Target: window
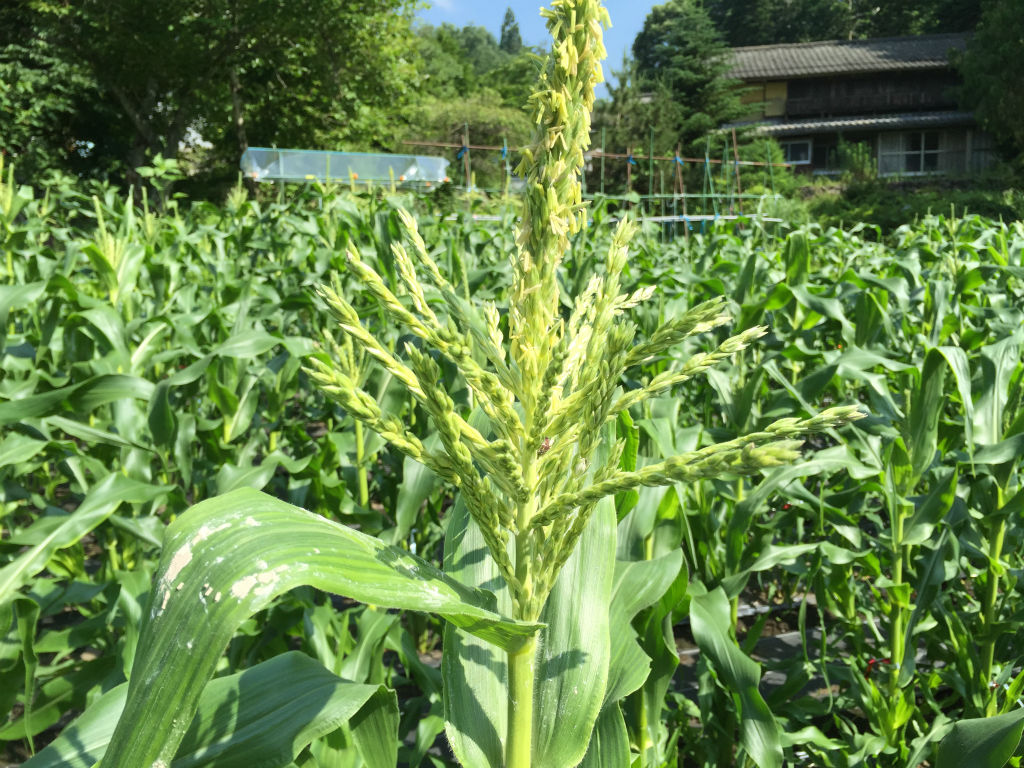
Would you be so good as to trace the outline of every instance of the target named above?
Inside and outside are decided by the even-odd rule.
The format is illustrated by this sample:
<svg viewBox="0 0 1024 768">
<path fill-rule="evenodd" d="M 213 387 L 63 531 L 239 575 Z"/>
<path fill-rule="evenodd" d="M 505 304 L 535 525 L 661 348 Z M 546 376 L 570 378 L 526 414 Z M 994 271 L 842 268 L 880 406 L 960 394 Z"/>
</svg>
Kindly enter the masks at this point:
<svg viewBox="0 0 1024 768">
<path fill-rule="evenodd" d="M 911 132 L 907 136 L 904 164 L 905 172 L 929 172 L 938 170 L 939 142 L 939 133 L 936 131 Z"/>
<path fill-rule="evenodd" d="M 785 162 L 795 164 L 811 164 L 812 142 L 809 138 L 805 140 L 789 141 L 780 142 L 784 157 Z"/>
<path fill-rule="evenodd" d="M 947 169 L 940 156 L 951 151 L 951 146 L 943 146 L 942 132 L 934 130 L 881 134 L 879 138 L 879 173 L 883 175 L 932 173 Z"/>
</svg>

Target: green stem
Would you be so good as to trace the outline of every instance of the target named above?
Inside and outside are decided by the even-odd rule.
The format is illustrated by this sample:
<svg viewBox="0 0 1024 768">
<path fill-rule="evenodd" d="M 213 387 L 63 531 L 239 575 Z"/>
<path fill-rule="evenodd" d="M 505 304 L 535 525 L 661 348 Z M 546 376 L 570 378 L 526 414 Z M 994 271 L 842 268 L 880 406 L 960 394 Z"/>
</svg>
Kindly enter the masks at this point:
<svg viewBox="0 0 1024 768">
<path fill-rule="evenodd" d="M 989 562 L 983 606 L 983 630 L 984 634 L 980 682 L 983 690 L 987 690 L 991 680 L 994 663 L 994 651 L 995 639 L 992 628 L 995 622 L 999 583 L 999 562 L 1003 548 L 1006 530 L 1006 517 L 1000 520 L 995 536 L 990 541 L 988 552 Z M 986 708 L 986 716 L 996 715 L 997 696 L 993 692 L 990 696 Z M 1003 506 L 1003 495 L 1000 489 L 998 505 Z"/>
<path fill-rule="evenodd" d="M 537 638 L 533 635 L 521 649 L 508 655 L 509 697 L 505 768 L 530 768 L 532 756 L 533 714 L 533 703 Z"/>
<path fill-rule="evenodd" d="M 646 768 L 647 764 L 646 758 L 649 746 L 652 744 L 648 731 L 649 726 L 648 717 L 648 710 L 646 704 L 645 690 L 642 688 L 634 694 L 638 697 L 638 739 L 639 759 L 638 757 L 637 768 Z"/>
<path fill-rule="evenodd" d="M 647 764 L 646 756 L 649 747 L 653 742 L 648 731 L 649 727 L 647 702 L 644 687 L 634 694 L 637 698 L 637 713 L 639 758 L 636 764 L 637 768 L 645 768 Z M 644 538 L 644 560 L 653 560 L 653 534 Z"/>
<path fill-rule="evenodd" d="M 364 508 L 368 507 L 369 502 L 367 469 L 365 465 L 365 450 L 363 430 L 363 426 L 361 421 L 355 419 L 355 436 L 357 473 L 359 500 L 359 504 Z"/>
<path fill-rule="evenodd" d="M 896 696 L 899 674 L 899 669 L 904 657 L 906 612 L 901 601 L 898 599 L 891 602 L 892 618 L 890 642 L 891 662 L 891 694 Z M 904 562 L 906 548 L 903 544 L 904 524 L 906 517 L 910 511 L 906 504 L 899 503 L 894 518 L 892 536 L 893 570 L 892 582 L 897 590 L 903 586 Z"/>
</svg>

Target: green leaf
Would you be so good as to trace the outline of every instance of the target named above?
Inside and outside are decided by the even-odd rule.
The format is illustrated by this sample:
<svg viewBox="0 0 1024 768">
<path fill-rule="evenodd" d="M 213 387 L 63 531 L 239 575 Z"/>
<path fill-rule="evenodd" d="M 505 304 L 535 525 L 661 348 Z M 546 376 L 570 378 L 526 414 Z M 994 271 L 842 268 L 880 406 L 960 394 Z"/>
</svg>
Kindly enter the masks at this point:
<svg viewBox="0 0 1024 768">
<path fill-rule="evenodd" d="M 25 462 L 30 460 L 47 446 L 47 441 L 39 440 L 15 433 L 11 433 L 0 442 L 0 468 L 9 465 Z"/>
<path fill-rule="evenodd" d="M 615 567 L 615 581 L 611 604 L 610 626 L 611 630 L 611 656 L 609 668 L 609 677 L 604 699 L 606 706 L 641 688 L 650 673 L 650 659 L 637 642 L 637 633 L 632 624 L 633 618 L 641 611 L 658 602 L 675 581 L 682 564 L 682 550 L 674 550 L 658 559 L 631 562 L 617 561 Z"/>
<path fill-rule="evenodd" d="M 242 393 L 234 410 L 226 419 L 225 430 L 225 442 L 230 443 L 239 437 L 250 427 L 259 402 L 260 389 L 255 386 L 258 381 L 256 377 L 247 377 L 242 384 Z"/>
<path fill-rule="evenodd" d="M 508 677 L 506 653 L 453 626 L 447 626 L 444 632 L 442 660 L 443 698 L 447 739 L 461 765 L 483 768 L 501 768 L 504 764 L 503 746 L 507 729 Z M 499 612 L 512 613 L 512 601 L 480 531 L 460 497 L 449 513 L 444 548 L 444 571 L 468 586 L 488 588 L 496 594 Z"/>
<path fill-rule="evenodd" d="M 927 354 L 921 370 L 920 383 L 911 396 L 904 440 L 909 454 L 912 470 L 911 488 L 932 463 L 935 456 L 939 419 L 946 402 L 943 396 L 946 367 L 942 353 L 932 348 Z"/>
<path fill-rule="evenodd" d="M 357 729 L 375 727 L 379 744 L 364 751 L 364 759 L 375 768 L 393 768 L 397 755 L 397 698 L 383 686 L 348 683 L 299 652 L 288 652 L 245 671 L 211 681 L 202 692 L 196 714 L 171 765 L 175 768 L 195 768 L 212 764 L 220 768 L 248 768 L 253 765 L 280 766 L 290 763 L 308 743 L 355 719 Z M 104 694 L 44 749 L 24 764 L 28 768 L 89 768 L 103 757 L 126 703 L 129 684 L 123 684 Z"/>
<path fill-rule="evenodd" d="M 598 719 L 586 754 L 579 768 L 624 768 L 630 765 L 630 755 L 629 740 L 625 722 L 619 704 L 613 704 L 604 708 Z"/>
<path fill-rule="evenodd" d="M 980 448 L 975 454 L 973 460 L 975 464 L 982 464 L 999 465 L 1024 456 L 1024 433 L 1020 433 L 1003 440 Z"/>
<path fill-rule="evenodd" d="M 961 347 L 939 346 L 937 350 L 945 358 L 954 377 L 964 410 L 964 418 L 965 438 L 969 453 L 974 451 L 974 404 L 972 399 L 970 374 L 967 356 Z"/>
<path fill-rule="evenodd" d="M 144 451 L 152 451 L 151 447 L 140 444 L 125 438 L 113 432 L 95 428 L 69 418 L 58 416 L 51 416 L 46 419 L 46 423 L 53 426 L 71 436 L 90 444 L 100 443 L 123 448 L 133 448 Z"/>
<path fill-rule="evenodd" d="M 712 591 L 693 595 L 690 604 L 690 617 L 694 637 L 702 653 L 709 661 L 719 678 L 727 689 L 739 697 L 741 710 L 740 733 L 741 745 L 756 764 L 762 768 L 781 768 L 783 761 L 781 742 L 781 729 L 758 689 L 760 678 L 760 666 L 743 653 L 731 635 L 731 619 L 729 601 L 723 589 L 719 587 Z"/>
<path fill-rule="evenodd" d="M 1024 709 L 1018 709 L 1012 712 L 987 718 L 968 719 L 957 722 L 939 744 L 936 768 L 962 768 L 967 765 L 973 768 L 1003 768 L 1018 749 L 1024 730 Z"/>
<path fill-rule="evenodd" d="M 30 548 L 0 570 L 0 605 L 10 599 L 16 590 L 44 568 L 54 553 L 73 544 L 105 520 L 123 503 L 142 503 L 159 497 L 167 492 L 168 488 L 139 482 L 117 473 L 108 475 L 91 489 L 80 506 L 57 523 L 51 519 L 41 518 L 21 534 L 30 537 L 37 525 L 46 529 L 45 535 Z"/>
<path fill-rule="evenodd" d="M 4 334 L 0 336 L 0 350 L 2 350 L 8 324 L 8 317 L 11 310 L 30 305 L 42 295 L 46 287 L 45 281 L 16 285 L 0 285 L 0 328 L 5 329 Z"/>
<path fill-rule="evenodd" d="M 856 465 L 856 460 L 848 453 L 838 453 L 831 451 L 817 454 L 809 460 L 771 470 L 766 475 L 762 481 L 751 491 L 747 497 L 738 502 L 727 524 L 726 537 L 729 569 L 734 571 L 739 568 L 746 551 L 749 528 L 756 513 L 765 509 L 768 499 L 797 479 L 814 476 L 819 474 L 836 472 Z"/>
<path fill-rule="evenodd" d="M 420 559 L 366 535 L 260 493 L 245 489 L 197 504 L 169 526 L 133 668 L 125 713 L 112 738 L 107 767 L 149 765 L 159 760 L 169 763 L 182 737 L 203 685 L 212 675 L 223 650 L 239 625 L 278 595 L 300 585 L 308 585 L 379 606 L 433 612 L 503 648 L 516 648 L 536 631 L 537 626 L 504 619 L 496 613 L 494 595 L 462 585 Z"/>
<path fill-rule="evenodd" d="M 615 549 L 615 514 L 613 501 L 607 498 L 599 502 L 576 549 L 560 573 L 540 619 L 547 623 L 539 637 L 536 667 L 533 755 L 534 764 L 552 768 L 568 768 L 582 761 L 603 700 L 610 656 L 609 617 Z M 449 627 L 445 635 L 443 658 L 444 696 L 448 738 L 457 758 L 466 766 L 500 768 L 504 763 L 503 747 L 507 726 L 507 656 Z M 445 554 L 445 571 L 466 579 L 468 584 L 484 584 L 492 588 L 501 581 L 477 527 L 462 524 L 469 517 L 457 502 L 458 515 L 450 521 Z M 500 599 L 508 601 L 503 584 Z"/>
<path fill-rule="evenodd" d="M 57 412 L 66 404 L 72 405 L 79 414 L 90 412 L 100 405 L 127 398 L 149 399 L 155 385 L 141 378 L 116 374 L 98 376 L 79 383 L 0 404 L 0 426 L 5 426 L 25 419 L 43 417 Z"/>
<path fill-rule="evenodd" d="M 597 504 L 577 547 L 560 573 L 540 618 L 544 625 L 538 643 L 536 688 L 535 693 L 533 759 L 535 765 L 551 768 L 572 768 L 583 759 L 603 701 L 608 677 L 611 648 L 609 628 L 616 545 L 616 519 L 614 502 L 606 497 Z"/>
<path fill-rule="evenodd" d="M 1010 379 L 1016 366 L 1020 363 L 1020 341 L 1019 334 L 1015 334 L 985 347 L 981 351 L 979 360 L 980 364 L 979 389 L 974 398 L 974 412 L 973 429 L 976 442 L 980 445 L 991 445 L 999 442 L 1003 437 L 1003 416 L 1006 405 Z"/>
<path fill-rule="evenodd" d="M 402 482 L 399 488 L 395 508 L 396 529 L 393 534 L 393 543 L 403 540 L 407 537 L 417 521 L 424 504 L 441 484 L 440 478 L 436 474 L 419 462 L 407 457 L 403 460 Z M 428 448 L 433 448 L 432 441 L 428 441 Z"/>
<path fill-rule="evenodd" d="M 955 499 L 958 477 L 957 470 L 951 470 L 935 480 L 930 491 L 915 507 L 915 511 L 905 525 L 903 544 L 909 546 L 922 544 L 931 539 L 934 530 L 952 506 Z"/>
<path fill-rule="evenodd" d="M 634 423 L 628 411 L 621 411 L 617 418 L 617 437 L 625 443 L 620 462 L 620 470 L 627 472 L 636 471 L 639 442 L 639 429 Z M 615 498 L 617 516 L 620 521 L 637 503 L 639 499 L 638 490 L 634 488 L 617 494 Z"/>
<path fill-rule="evenodd" d="M 155 444 L 162 447 L 173 445 L 177 427 L 177 419 L 170 404 L 169 397 L 170 381 L 166 379 L 157 383 L 149 402 L 147 421 Z"/>
<path fill-rule="evenodd" d="M 217 356 L 233 358 L 252 358 L 263 354 L 282 342 L 280 339 L 264 331 L 253 329 L 234 335 L 212 350 L 210 354 Z"/>
</svg>

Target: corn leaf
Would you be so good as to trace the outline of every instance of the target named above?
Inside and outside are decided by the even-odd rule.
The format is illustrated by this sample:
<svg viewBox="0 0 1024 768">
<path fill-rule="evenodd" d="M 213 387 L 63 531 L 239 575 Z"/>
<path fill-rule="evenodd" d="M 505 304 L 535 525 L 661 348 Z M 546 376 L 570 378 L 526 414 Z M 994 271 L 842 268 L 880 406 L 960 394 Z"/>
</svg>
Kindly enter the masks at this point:
<svg viewBox="0 0 1024 768">
<path fill-rule="evenodd" d="M 613 499 L 607 497 L 598 503 L 576 549 L 559 575 L 540 618 L 543 625 L 539 641 L 534 709 L 534 765 L 546 768 L 572 768 L 583 759 L 602 704 L 608 679 L 611 648 L 609 628 L 616 546 L 616 517 Z"/>
<path fill-rule="evenodd" d="M 94 486 L 81 504 L 74 512 L 54 518 L 41 518 L 21 534 L 22 539 L 32 544 L 31 548 L 0 569 L 0 605 L 11 599 L 15 591 L 43 569 L 55 552 L 72 545 L 107 519 L 123 503 L 138 503 L 152 500 L 166 493 L 168 489 L 139 482 L 119 474 L 110 474 Z M 36 536 L 34 532 L 37 527 L 42 535 Z"/>
<path fill-rule="evenodd" d="M 442 661 L 446 731 L 450 746 L 462 765 L 483 768 L 500 768 L 504 763 L 503 746 L 507 729 L 508 676 L 506 654 L 493 646 L 453 626 L 445 627 Z M 444 571 L 468 586 L 489 588 L 496 593 L 499 612 L 511 613 L 512 602 L 477 524 L 460 498 L 449 514 L 444 556 Z"/>
<path fill-rule="evenodd" d="M 171 765 L 175 768 L 198 768 L 212 764 L 220 768 L 247 768 L 255 763 L 269 767 L 289 764 L 307 744 L 355 718 L 357 726 L 354 730 L 357 746 L 363 741 L 371 742 L 361 751 L 368 765 L 374 768 L 393 768 L 396 758 L 397 698 L 383 686 L 345 682 L 305 655 L 290 651 L 247 670 L 211 681 L 204 689 L 194 718 Z M 128 684 L 123 684 L 104 694 L 54 741 L 25 763 L 26 768 L 88 768 L 103 758 L 127 698 Z M 376 737 L 367 730 L 374 728 L 389 731 L 391 740 L 382 740 L 383 748 L 371 744 Z"/>
<path fill-rule="evenodd" d="M 597 721 L 591 741 L 584 759 L 579 768 L 619 768 L 630 765 L 629 739 L 624 719 L 618 704 L 613 704 L 604 708 Z"/>
<path fill-rule="evenodd" d="M 957 722 L 939 744 L 936 768 L 961 768 L 968 765 L 974 768 L 1002 768 L 1016 752 L 1024 732 L 1024 709 L 1018 709 L 1012 712 L 987 718 L 968 719 Z"/>
<path fill-rule="evenodd" d="M 542 628 L 536 665 L 537 675 L 534 704 L 533 765 L 549 768 L 570 768 L 582 761 L 604 697 L 611 651 L 609 620 L 615 547 L 615 509 L 611 498 L 599 502 L 577 548 L 561 572 L 541 616 Z M 453 628 L 446 629 L 443 660 L 447 733 L 455 755 L 465 766 L 500 768 L 504 761 L 503 748 L 507 726 L 507 656 Z M 463 509 L 449 523 L 449 537 L 446 541 L 445 570 L 470 583 L 492 587 L 501 581 L 475 524 L 463 525 L 468 516 Z"/>
<path fill-rule="evenodd" d="M 197 707 L 200 693 L 211 677 L 222 652 L 238 626 L 280 594 L 300 585 L 309 585 L 380 606 L 434 612 L 501 647 L 514 649 L 536 630 L 536 626 L 504 619 L 496 613 L 493 594 L 464 586 L 418 558 L 375 539 L 258 492 L 244 489 L 196 505 L 168 527 L 161 559 L 139 641 L 124 714 L 113 735 L 105 767 L 131 767 L 171 761 Z"/>
<path fill-rule="evenodd" d="M 760 678 L 760 666 L 743 653 L 729 633 L 732 624 L 728 599 L 725 592 L 719 587 L 712 591 L 693 595 L 690 604 L 690 615 L 694 637 L 701 651 L 709 660 L 718 677 L 727 689 L 739 697 L 741 713 L 740 734 L 741 745 L 753 761 L 761 768 L 781 768 L 783 760 L 779 725 L 758 689 Z"/>
</svg>

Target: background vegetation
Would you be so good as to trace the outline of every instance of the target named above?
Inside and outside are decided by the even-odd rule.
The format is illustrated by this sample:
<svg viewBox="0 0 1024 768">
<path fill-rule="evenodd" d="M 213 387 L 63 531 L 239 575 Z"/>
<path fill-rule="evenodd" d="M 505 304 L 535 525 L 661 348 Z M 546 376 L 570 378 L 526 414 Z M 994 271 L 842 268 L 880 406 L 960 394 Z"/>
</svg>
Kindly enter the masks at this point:
<svg viewBox="0 0 1024 768">
<path fill-rule="evenodd" d="M 772 332 L 750 351 L 632 412 L 620 427 L 635 436 L 638 466 L 761 426 L 785 414 L 811 414 L 834 402 L 863 402 L 872 417 L 811 444 L 817 451 L 797 466 L 748 480 L 702 481 L 617 498 L 620 535 L 653 557 L 679 550 L 689 578 L 635 620 L 645 653 L 655 661 L 645 710 L 623 705 L 635 750 L 647 742 L 648 764 L 732 765 L 752 712 L 771 712 L 786 760 L 823 765 L 913 765 L 929 756 L 952 719 L 1012 710 L 1024 678 L 1015 675 L 1020 610 L 1021 473 L 1024 234 L 1019 224 L 933 216 L 885 236 L 868 226 L 716 229 L 670 240 L 655 227 L 639 234 L 622 288 L 628 292 L 657 284 L 660 298 L 639 315 L 641 334 L 702 300 L 725 295 L 741 328 L 765 322 Z M 383 275 L 393 275 L 390 246 L 400 234 L 396 206 L 420 206 L 414 198 L 299 188 L 278 199 L 254 200 L 238 189 L 223 206 L 167 199 L 160 214 L 107 186 L 18 187 L 8 174 L 0 191 L 0 247 L 7 278 L 0 292 L 5 333 L 0 370 L 0 517 L 6 533 L 0 544 L 0 709 L 10 712 L 0 731 L 7 761 L 20 762 L 103 692 L 125 679 L 165 527 L 193 502 L 238 488 L 257 488 L 436 560 L 452 499 L 433 474 L 391 450 L 310 385 L 299 364 L 331 326 L 311 288 L 332 279 L 387 344 L 398 343 L 342 260 L 347 242 Z M 219 666 L 219 675 L 246 670 L 286 649 L 300 649 L 355 682 L 386 683 L 400 692 L 400 760 L 406 765 L 451 765 L 443 746 L 439 672 L 429 664 L 439 645 L 438 625 L 421 615 L 376 612 L 300 588 L 241 626 Z M 430 254 L 476 299 L 506 297 L 514 211 L 499 223 L 420 219 Z M 607 248 L 611 231 L 601 210 L 578 237 L 560 278 L 571 286 Z M 423 413 L 382 375 L 368 370 L 365 387 L 428 444 L 432 437 Z M 772 656 L 761 642 L 789 628 L 803 631 L 795 653 Z M 696 586 L 726 595 L 724 622 L 707 623 Z M 327 736 L 301 746 L 300 763 L 341 748 Z M 752 697 L 767 672 L 785 683 L 738 709 L 733 695 Z M 719 332 L 689 342 L 678 361 L 715 348 Z M 697 664 L 676 671 L 676 643 L 702 650 Z M 457 408 L 468 408 L 468 394 L 445 378 Z M 746 660 L 739 678 L 729 671 L 741 649 Z M 671 361 L 654 359 L 644 369 L 655 375 Z M 53 749 L 30 765 L 50 765 Z"/>
<path fill-rule="evenodd" d="M 507 10 L 498 39 L 482 26 L 416 25 L 409 0 L 356 3 L 316 0 L 284 6 L 251 0 L 199 0 L 162 6 L 130 0 L 60 4 L 37 0 L 13 0 L 0 10 L 0 153 L 16 161 L 17 173 L 27 179 L 52 170 L 123 183 L 138 182 L 134 169 L 159 157 L 184 160 L 185 188 L 191 194 L 222 196 L 236 177 L 238 157 L 248 144 L 410 152 L 405 139 L 460 143 L 467 128 L 473 144 L 522 146 L 530 132 L 522 111 L 545 52 L 523 46 L 514 15 Z M 1011 170 L 1018 169 L 1024 141 L 1019 134 L 1013 75 L 1024 10 L 1020 0 L 925 3 L 913 0 L 882 4 L 763 0 L 755 2 L 672 0 L 651 10 L 630 54 L 619 66 L 609 99 L 598 103 L 593 128 L 605 131 L 609 152 L 648 146 L 652 139 L 657 154 L 671 154 L 677 146 L 699 157 L 708 131 L 742 115 L 737 92 L 725 78 L 727 46 L 842 38 L 978 30 L 958 64 L 965 77 L 963 102 L 997 138 Z M 505 161 L 496 152 L 479 153 L 472 157 L 483 187 L 501 187 Z M 454 156 L 454 149 L 417 149 Z"/>
<path fill-rule="evenodd" d="M 63 766 L 82 744 L 59 731 L 125 681 L 134 659 L 167 526 L 196 502 L 235 490 L 257 488 L 438 564 L 455 507 L 453 492 L 424 467 L 396 452 L 313 386 L 301 363 L 338 337 L 313 288 L 330 282 L 387 348 L 401 354 L 406 342 L 343 257 L 349 246 L 397 292 L 403 268 L 391 247 L 404 237 L 399 208 L 415 212 L 430 256 L 453 281 L 446 302 L 508 300 L 517 203 L 305 185 L 254 191 L 233 183 L 238 156 L 248 142 L 401 150 L 405 138 L 455 141 L 468 126 L 474 141 L 515 142 L 529 130 L 518 109 L 536 75 L 538 51 L 526 50 L 508 13 L 499 39 L 479 27 L 415 27 L 409 2 L 183 3 L 16 1 L 0 7 L 0 148 L 8 159 L 0 175 L 0 636 L 0 741 L 5 762 Z M 717 353 L 730 331 L 715 326 L 641 365 L 647 379 L 690 366 L 703 375 L 624 411 L 608 426 L 624 444 L 622 469 L 640 471 L 666 458 L 844 403 L 861 403 L 869 417 L 811 440 L 799 464 L 756 475 L 642 488 L 615 496 L 616 592 L 631 599 L 629 614 L 615 616 L 632 657 L 611 706 L 623 716 L 617 744 L 637 764 L 881 766 L 963 765 L 967 757 L 937 749 L 957 719 L 1007 715 L 1001 766 L 1019 743 L 1024 559 L 1024 232 L 1014 170 L 1021 148 L 1002 89 L 977 89 L 977 109 L 1000 135 L 1008 166 L 972 185 L 953 179 L 910 190 L 873 179 L 850 147 L 846 177 L 801 201 L 791 175 L 778 183 L 797 198 L 778 227 L 751 220 L 693 230 L 648 225 L 636 239 L 622 277 L 623 296 L 658 294 L 637 308 L 637 339 L 707 300 L 724 300 L 740 328 L 765 325 L 769 332 L 751 349 Z M 242 622 L 219 661 L 209 712 L 236 715 L 240 675 L 296 650 L 317 668 L 395 698 L 394 751 L 402 765 L 454 766 L 445 742 L 439 622 L 423 614 L 387 612 L 299 587 Z M 617 142 L 646 126 L 660 151 L 700 144 L 702 131 L 737 108 L 716 54 L 753 34 L 737 4 L 672 2 L 651 13 L 632 61 L 597 117 Z M 983 7 L 908 2 L 878 8 L 849 3 L 742 4 L 779 39 L 933 31 L 981 25 L 962 63 L 968 82 L 992 82 L 1014 48 L 1017 0 L 993 0 Z M 578 296 L 612 242 L 611 220 L 628 208 L 599 202 L 589 225 L 573 237 L 557 279 Z M 384 372 L 353 358 L 348 369 L 365 391 L 427 447 L 441 439 L 423 410 Z M 359 765 L 353 734 L 334 724 L 298 731 L 284 760 L 304 768 Z M 469 419 L 474 398 L 449 364 L 420 355 L 459 415 Z M 629 589 L 629 570 L 672 559 L 682 566 L 645 603 Z M 778 147 L 746 141 L 740 151 L 777 157 Z M 805 28 L 785 14 L 791 5 L 817 23 Z M 283 717 L 255 731 L 279 735 Z M 211 737 L 239 746 L 228 728 Z M 638 389 L 629 376 L 608 385 Z M 473 220 L 485 207 L 498 221 Z M 500 178 L 498 161 L 480 176 Z"/>
</svg>

